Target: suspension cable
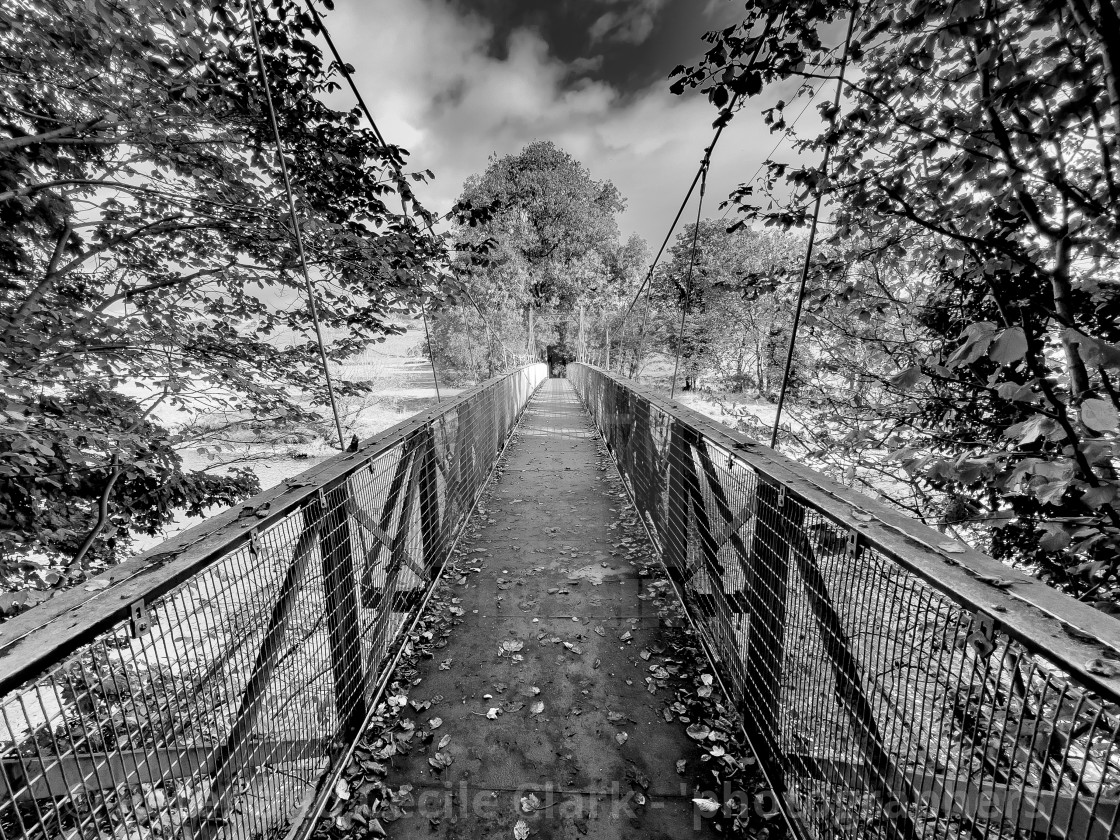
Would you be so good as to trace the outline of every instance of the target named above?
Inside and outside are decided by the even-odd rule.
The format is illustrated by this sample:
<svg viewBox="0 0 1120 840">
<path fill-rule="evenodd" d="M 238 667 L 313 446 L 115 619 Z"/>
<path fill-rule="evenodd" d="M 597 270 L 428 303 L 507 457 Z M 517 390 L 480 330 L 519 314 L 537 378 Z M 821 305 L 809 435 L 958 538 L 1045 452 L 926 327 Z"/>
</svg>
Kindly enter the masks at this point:
<svg viewBox="0 0 1120 840">
<path fill-rule="evenodd" d="M 701 168 L 700 190 L 697 208 L 696 220 L 691 245 L 685 292 L 678 333 L 676 358 L 671 386 L 671 392 L 670 399 L 674 399 L 683 342 L 683 331 L 691 297 L 693 273 L 695 262 L 699 229 L 706 187 L 707 169 L 706 165 Z"/>
<path fill-rule="evenodd" d="M 305 0 L 305 4 L 312 16 L 318 29 L 323 36 L 335 60 L 335 64 L 347 82 L 377 141 L 384 147 L 388 145 L 338 49 L 318 11 L 314 6 L 312 0 Z M 421 293 L 421 312 L 425 335 L 425 340 L 432 372 L 437 404 L 441 403 L 441 395 L 425 304 Z M 406 219 L 409 215 L 405 191 L 401 188 L 406 184 L 402 169 L 398 162 L 390 159 L 389 163 L 397 178 L 398 190 L 402 206 L 402 214 Z M 424 220 L 429 234 L 434 236 L 428 213 L 412 195 L 412 201 L 416 213 Z"/>
<path fill-rule="evenodd" d="M 648 321 L 649 288 L 655 271 L 698 184 L 706 174 L 715 148 L 725 128 L 730 123 L 730 118 L 718 125 L 710 143 L 706 148 L 700 165 L 655 256 L 648 269 L 642 283 L 636 292 L 622 318 L 624 324 L 642 293 L 646 291 L 646 312 L 638 338 L 636 354 L 640 355 L 644 342 L 646 325 Z M 737 93 L 726 107 L 728 113 L 732 112 L 740 97 Z M 641 360 L 636 357 L 635 365 Z M 620 356 L 622 351 L 620 346 Z"/>
<path fill-rule="evenodd" d="M 255 16 L 255 2 L 249 2 L 248 7 L 249 22 L 268 113 L 276 146 L 280 169 L 287 199 L 290 220 L 297 249 L 319 352 L 340 449 L 345 450 L 346 444 L 337 404 L 320 322 L 318 315 L 314 286 L 310 277 L 297 211 L 294 193 L 286 163 L 281 135 L 269 83 Z"/>
<path fill-rule="evenodd" d="M 815 191 L 816 193 L 811 223 L 798 289 L 796 302 L 784 366 L 782 380 L 770 440 L 770 448 L 776 448 L 780 421 L 788 388 L 797 335 L 802 311 L 807 281 L 819 218 L 823 195 L 820 183 L 826 175 L 831 151 L 831 144 L 826 144 Z M 839 105 L 855 22 L 857 5 L 853 5 L 849 19 L 833 103 L 830 121 L 833 125 Z"/>
<path fill-rule="evenodd" d="M 421 311 L 427 347 L 433 378 L 436 395 L 437 405 L 441 402 L 441 398 L 434 356 L 432 349 L 431 337 L 429 329 L 425 303 L 422 298 L 421 303 Z"/>
</svg>

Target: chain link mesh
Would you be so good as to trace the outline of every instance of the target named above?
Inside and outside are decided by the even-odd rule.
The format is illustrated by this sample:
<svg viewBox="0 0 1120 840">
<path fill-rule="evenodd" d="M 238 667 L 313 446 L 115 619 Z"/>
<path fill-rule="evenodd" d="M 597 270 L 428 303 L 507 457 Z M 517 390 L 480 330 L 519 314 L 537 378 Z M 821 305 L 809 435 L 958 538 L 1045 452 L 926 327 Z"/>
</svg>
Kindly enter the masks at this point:
<svg viewBox="0 0 1120 840">
<path fill-rule="evenodd" d="M 245 838 L 277 836 L 313 798 L 323 773 L 361 728 L 392 654 L 430 590 L 530 396 L 546 375 L 544 365 L 534 364 L 489 381 L 433 411 L 384 432 L 353 454 L 342 455 L 114 570 L 86 587 L 97 594 L 64 593 L 76 606 L 69 610 L 36 608 L 0 628 L 0 762 L 0 838 Z"/>
<path fill-rule="evenodd" d="M 887 529 L 899 516 L 690 411 L 594 367 L 572 364 L 567 372 L 611 451 L 656 546 L 727 685 L 737 695 L 752 750 L 783 803 L 795 835 L 814 838 L 1111 838 L 1120 836 L 1120 708 L 1115 677 L 1108 664 L 1118 653 L 1101 642 L 1117 639 L 1117 622 L 961 546 L 951 558 L 933 548 L 946 538 L 913 522 Z M 1046 598 L 1046 610 L 1023 604 L 1033 598 Z M 993 567 L 1006 571 L 1008 579 L 991 578 Z"/>
</svg>

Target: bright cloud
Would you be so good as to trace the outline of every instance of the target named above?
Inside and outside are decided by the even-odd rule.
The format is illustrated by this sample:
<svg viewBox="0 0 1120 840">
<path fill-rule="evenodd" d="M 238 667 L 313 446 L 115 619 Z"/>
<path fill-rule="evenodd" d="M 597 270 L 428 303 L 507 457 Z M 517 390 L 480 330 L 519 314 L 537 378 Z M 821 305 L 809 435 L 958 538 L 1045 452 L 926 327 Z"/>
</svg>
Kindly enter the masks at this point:
<svg viewBox="0 0 1120 840">
<path fill-rule="evenodd" d="M 663 82 L 625 96 L 607 83 L 579 77 L 595 60 L 566 64 L 557 60 L 537 31 L 519 28 L 510 34 L 506 56 L 495 59 L 486 49 L 494 33 L 488 21 L 459 11 L 443 0 L 379 0 L 375 3 L 340 4 L 327 22 L 346 60 L 355 66 L 357 81 L 386 138 L 409 149 L 413 169 L 432 168 L 437 180 L 418 191 L 431 210 L 446 211 L 459 194 L 464 178 L 485 168 L 489 155 L 515 153 L 533 139 L 550 139 L 580 159 L 596 178 L 611 179 L 629 201 L 622 225 L 625 233 L 638 232 L 655 248 L 665 232 L 711 138 L 714 109 L 699 96 L 674 97 Z M 752 113 L 743 113 L 725 133 L 711 171 L 706 216 L 716 213 L 718 203 L 736 184 L 752 174 L 773 143 Z M 622 1 L 611 5 L 611 11 L 654 13 L 663 0 Z M 668 57 L 666 71 L 677 61 Z"/>
</svg>

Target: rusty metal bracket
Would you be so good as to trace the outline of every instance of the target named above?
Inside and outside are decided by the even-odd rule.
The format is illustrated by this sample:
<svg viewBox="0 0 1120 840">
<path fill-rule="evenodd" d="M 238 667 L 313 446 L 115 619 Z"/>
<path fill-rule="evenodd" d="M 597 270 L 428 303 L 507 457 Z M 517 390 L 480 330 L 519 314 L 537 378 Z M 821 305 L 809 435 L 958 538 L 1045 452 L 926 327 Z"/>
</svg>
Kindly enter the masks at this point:
<svg viewBox="0 0 1120 840">
<path fill-rule="evenodd" d="M 846 554 L 851 559 L 858 559 L 860 555 L 862 547 L 860 533 L 854 529 L 849 530 L 846 545 Z"/>
<path fill-rule="evenodd" d="M 981 611 L 977 611 L 973 616 L 970 631 L 966 641 L 972 645 L 978 654 L 987 657 L 995 650 L 995 636 L 997 627 L 996 620 L 991 616 Z"/>
<path fill-rule="evenodd" d="M 143 599 L 139 599 L 130 605 L 130 634 L 132 638 L 138 638 L 150 629 L 150 618 L 145 603 Z"/>
</svg>

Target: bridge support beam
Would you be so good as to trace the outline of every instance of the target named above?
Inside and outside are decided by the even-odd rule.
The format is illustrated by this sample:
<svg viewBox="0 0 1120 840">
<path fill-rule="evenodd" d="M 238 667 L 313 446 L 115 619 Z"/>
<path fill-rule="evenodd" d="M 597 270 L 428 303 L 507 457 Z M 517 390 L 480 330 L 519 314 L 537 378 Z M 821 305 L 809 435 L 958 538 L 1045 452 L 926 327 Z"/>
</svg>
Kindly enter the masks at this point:
<svg viewBox="0 0 1120 840">
<path fill-rule="evenodd" d="M 747 565 L 744 591 L 751 604 L 748 633 L 748 651 L 745 670 L 745 724 L 752 733 L 752 742 L 759 753 L 757 759 L 764 764 L 778 793 L 784 793 L 784 774 L 778 760 L 781 719 L 780 713 L 790 552 L 791 546 L 789 536 L 798 523 L 791 522 L 785 509 L 785 494 L 779 486 L 758 474 L 755 495 L 756 506 L 754 534 Z"/>
<path fill-rule="evenodd" d="M 350 516 L 351 502 L 349 484 L 345 481 L 324 494 L 323 522 L 320 543 L 326 621 L 330 646 L 336 712 L 339 724 L 339 735 L 348 740 L 358 732 L 366 716 L 366 684 L 362 652 L 360 618 Z"/>
</svg>

